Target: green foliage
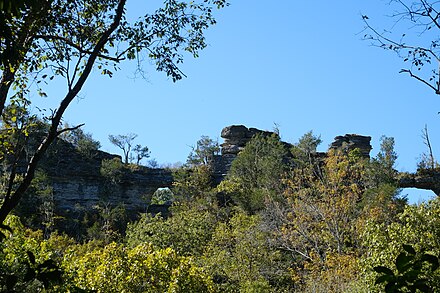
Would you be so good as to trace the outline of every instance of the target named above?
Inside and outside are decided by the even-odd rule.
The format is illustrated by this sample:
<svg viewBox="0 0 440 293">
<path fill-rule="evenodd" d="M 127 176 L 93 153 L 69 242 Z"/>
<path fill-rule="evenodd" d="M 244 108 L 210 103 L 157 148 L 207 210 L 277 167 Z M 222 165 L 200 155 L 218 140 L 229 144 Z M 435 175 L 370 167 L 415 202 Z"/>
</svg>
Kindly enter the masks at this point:
<svg viewBox="0 0 440 293">
<path fill-rule="evenodd" d="M 87 158 L 93 158 L 96 154 L 97 150 L 101 147 L 101 143 L 98 141 L 93 139 L 92 134 L 84 132 L 81 128 L 74 128 L 73 130 L 63 133 L 60 137 L 64 140 L 72 144 L 77 149 L 80 154 Z M 68 128 L 70 127 L 67 123 L 64 127 Z"/>
<path fill-rule="evenodd" d="M 439 261 L 438 257 L 431 254 L 423 253 L 417 253 L 413 247 L 409 245 L 403 245 L 403 250 L 396 258 L 395 263 L 397 274 L 395 274 L 393 270 L 384 266 L 378 266 L 374 267 L 374 271 L 380 274 L 376 279 L 375 284 L 385 284 L 385 292 L 389 293 L 396 292 L 417 292 L 417 290 L 424 292 L 433 292 L 433 290 L 429 284 L 429 279 L 425 276 L 430 276 L 433 272 L 437 270 L 439 266 Z M 425 272 L 422 271 L 425 267 Z"/>
<path fill-rule="evenodd" d="M 286 284 L 288 277 L 286 265 L 282 260 L 280 253 L 276 250 L 271 248 L 268 242 L 268 234 L 261 229 L 261 220 L 259 216 L 255 215 L 250 216 L 241 210 L 236 210 L 231 218 L 226 222 L 222 222 L 218 224 L 207 247 L 202 259 L 202 262 L 216 281 L 217 288 L 221 292 L 241 292 L 273 292 L 277 286 L 282 286 Z"/>
<path fill-rule="evenodd" d="M 172 216 L 165 219 L 159 214 L 153 217 L 147 214 L 143 214 L 138 222 L 128 224 L 126 240 L 128 244 L 132 247 L 141 243 L 151 242 L 154 246 L 161 248 L 171 247 L 181 255 L 200 255 L 203 251 L 204 247 L 210 239 L 216 224 L 216 216 L 210 207 L 206 203 L 200 202 L 198 204 L 194 203 L 190 206 L 183 204 L 171 209 Z"/>
<path fill-rule="evenodd" d="M 111 243 L 103 248 L 98 247 L 84 253 L 79 250 L 72 249 L 65 257 L 63 266 L 71 282 L 83 290 L 93 290 L 100 292 L 213 292 L 212 280 L 200 268 L 196 266 L 191 258 L 181 257 L 171 248 L 157 250 L 153 248 L 151 244 L 143 244 L 130 248 L 115 243 Z"/>
<path fill-rule="evenodd" d="M 150 152 L 147 146 L 142 147 L 140 144 L 134 145 L 133 144 L 138 135 L 133 133 L 123 135 L 109 135 L 109 141 L 114 145 L 121 149 L 123 152 L 124 162 L 125 164 L 132 163 L 139 165 L 142 159 L 150 157 Z"/>
<path fill-rule="evenodd" d="M 132 133 L 128 133 L 130 134 L 120 135 L 109 135 L 108 137 L 110 142 L 114 145 L 121 149 L 123 152 L 124 163 L 127 164 L 129 163 L 130 155 L 134 139 L 139 135 Z"/>
<path fill-rule="evenodd" d="M 25 194 L 21 202 L 14 211 L 14 214 L 20 216 L 26 226 L 35 229 L 42 229 L 47 238 L 54 230 L 57 217 L 54 212 L 55 208 L 52 185 L 47 175 L 42 171 L 38 170 L 35 175 L 35 177 L 31 185 Z"/>
<path fill-rule="evenodd" d="M 174 195 L 172 191 L 168 188 L 159 188 L 153 193 L 150 204 L 164 205 L 162 204 L 170 203 L 174 201 Z"/>
<path fill-rule="evenodd" d="M 124 166 L 121 161 L 120 159 L 115 157 L 116 158 L 114 158 L 110 160 L 104 159 L 101 163 L 101 167 L 100 171 L 102 176 L 106 177 L 111 182 L 115 184 L 120 183 L 123 177 L 124 173 Z"/>
<path fill-rule="evenodd" d="M 187 159 L 187 163 L 189 166 L 206 165 L 210 165 L 212 162 L 214 156 L 219 154 L 220 148 L 218 142 L 213 140 L 207 136 L 203 136 L 197 141 L 196 146 L 192 146 L 192 150 Z"/>
<path fill-rule="evenodd" d="M 60 266 L 60 255 L 62 255 L 68 246 L 73 244 L 72 240 L 68 239 L 67 237 L 54 234 L 48 239 L 44 240 L 41 231 L 32 231 L 25 228 L 16 216 L 9 216 L 6 221 L 13 231 L 4 241 L 0 243 L 0 266 L 2 270 L 0 273 L 0 290 L 8 292 L 40 292 L 44 288 L 47 292 L 51 292 L 60 286 L 62 279 L 62 270 Z"/>
<path fill-rule="evenodd" d="M 198 198 L 204 196 L 212 190 L 212 175 L 210 167 L 206 165 L 199 165 L 192 168 L 179 168 L 173 172 L 173 191 L 176 196 L 176 200 L 188 200 Z"/>
<path fill-rule="evenodd" d="M 204 33 L 207 28 L 215 24 L 213 13 L 214 7 L 220 8 L 228 5 L 224 0 L 182 1 L 166 0 L 163 6 L 150 13 L 138 17 L 136 21 L 130 23 L 126 16 L 125 1 L 99 1 L 87 2 L 75 0 L 44 1 L 10 1 L 2 0 L 0 4 L 3 8 L 0 12 L 0 69 L 1 73 L 0 86 L 0 114 L 2 125 L 12 123 L 14 127 L 5 127 L 6 131 L 0 132 L 0 161 L 8 154 L 13 154 L 16 158 L 9 164 L 11 172 L 7 194 L 0 206 L 0 225 L 13 208 L 15 208 L 33 179 L 34 173 L 49 147 L 55 142 L 58 136 L 69 129 L 59 129 L 64 113 L 70 104 L 77 96 L 92 72 L 97 69 L 103 74 L 111 77 L 114 71 L 118 70 L 118 63 L 124 60 L 137 59 L 139 67 L 141 60 L 149 59 L 155 66 L 157 71 L 163 71 L 174 81 L 181 79 L 184 75 L 178 66 L 183 62 L 183 53 L 188 52 L 195 57 L 206 47 Z M 46 89 L 56 77 L 65 80 L 66 88 L 59 105 L 45 118 L 48 126 L 29 151 L 22 163 L 27 170 L 21 182 L 16 182 L 15 166 L 23 154 L 22 149 L 29 146 L 28 142 L 20 143 L 12 143 L 4 136 L 11 136 L 16 129 L 20 129 L 20 123 L 29 117 L 25 111 L 17 112 L 16 101 L 30 104 L 24 97 L 31 96 L 33 91 L 43 97 L 48 97 Z M 138 147 L 134 159 L 138 162 L 149 154 L 147 148 Z M 80 149 L 87 152 L 97 146 L 89 140 L 79 144 Z M 26 138 L 28 130 L 22 128 L 22 132 Z M 129 156 L 124 153 L 126 164 Z"/>
<path fill-rule="evenodd" d="M 370 175 L 372 180 L 372 184 L 377 185 L 386 183 L 390 184 L 394 184 L 397 171 L 394 169 L 397 158 L 398 157 L 394 149 L 395 143 L 394 138 L 390 137 L 382 136 L 380 140 L 381 140 L 381 145 L 380 150 L 376 157 L 371 160 L 370 169 Z"/>
<path fill-rule="evenodd" d="M 300 167 L 306 164 L 310 163 L 316 159 L 315 156 L 317 151 L 317 147 L 322 143 L 320 136 L 315 136 L 312 131 L 309 131 L 300 138 L 297 144 L 294 145 L 292 149 L 292 154 L 294 158 L 296 164 Z"/>
<path fill-rule="evenodd" d="M 84 221 L 91 224 L 91 226 L 87 228 L 87 238 L 90 239 L 101 241 L 106 244 L 110 243 L 111 241 L 115 241 L 121 238 L 124 233 L 126 229 L 126 223 L 128 222 L 126 210 L 123 204 L 120 204 L 114 207 L 110 206 L 110 203 L 101 202 L 93 207 L 93 211 L 88 212 Z"/>
<path fill-rule="evenodd" d="M 232 164 L 231 169 L 225 181 L 220 184 L 217 190 L 230 194 L 235 203 L 249 213 L 255 213 L 263 208 L 267 198 L 277 198 L 283 191 L 284 186 L 282 182 L 283 177 L 289 166 L 286 162 L 287 157 L 287 151 L 285 146 L 276 134 L 270 136 L 264 135 L 257 135 L 253 137 L 239 154 Z"/>
<path fill-rule="evenodd" d="M 383 223 L 379 224 L 373 221 L 368 221 L 362 235 L 362 244 L 369 253 L 360 259 L 367 286 L 371 289 L 376 288 L 374 285 L 375 274 L 373 272 L 373 268 L 378 266 L 393 267 L 403 245 L 411 245 L 415 251 L 418 251 L 417 258 L 424 254 L 440 255 L 440 246 L 438 240 L 440 237 L 440 219 L 438 215 L 440 212 L 440 206 L 438 198 L 426 203 L 407 206 L 397 219 L 391 223 Z M 440 287 L 440 272 L 426 271 L 423 266 L 420 276 L 428 278 L 429 284 L 434 291 L 438 291 Z"/>
</svg>

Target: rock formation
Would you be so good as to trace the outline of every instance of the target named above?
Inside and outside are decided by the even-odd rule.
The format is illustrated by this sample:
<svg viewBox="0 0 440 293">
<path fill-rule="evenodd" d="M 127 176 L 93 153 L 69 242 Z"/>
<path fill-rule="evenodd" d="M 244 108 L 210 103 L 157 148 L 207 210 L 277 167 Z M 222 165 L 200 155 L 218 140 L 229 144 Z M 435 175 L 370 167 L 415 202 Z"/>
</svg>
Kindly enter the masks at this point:
<svg viewBox="0 0 440 293">
<path fill-rule="evenodd" d="M 248 128 L 243 125 L 234 125 L 223 128 L 221 135 L 225 142 L 221 145 L 221 155 L 214 157 L 214 179 L 215 183 L 219 183 L 228 172 L 234 159 L 235 159 L 240 151 L 244 149 L 245 145 L 257 134 L 266 135 L 277 135 L 273 132 L 260 130 L 255 128 Z M 362 155 L 369 159 L 370 155 L 370 152 L 372 148 L 370 142 L 372 137 L 353 134 L 345 134 L 347 135 L 335 137 L 334 141 L 329 148 L 332 149 L 342 148 L 350 151 L 356 148 L 360 149 Z M 286 146 L 288 148 L 292 147 L 292 144 L 283 142 Z M 321 157 L 325 157 L 326 153 L 318 153 L 317 155 Z"/>
<path fill-rule="evenodd" d="M 440 196 L 440 170 L 418 170 L 417 172 L 412 174 L 410 173 L 399 173 L 397 177 L 398 186 L 401 188 L 415 188 L 419 189 L 430 190 L 434 192 L 438 196 Z"/>
<path fill-rule="evenodd" d="M 360 150 L 363 156 L 369 158 L 370 156 L 370 152 L 372 148 L 370 143 L 372 138 L 369 136 L 365 136 L 354 134 L 347 134 L 343 136 L 339 136 L 335 137 L 334 142 L 330 145 L 329 149 L 343 149 L 349 151 L 356 149 L 356 148 Z"/>
<path fill-rule="evenodd" d="M 146 211 L 153 193 L 159 188 L 172 186 L 173 179 L 170 171 L 165 169 L 155 169 L 140 167 L 124 173 L 118 182 L 110 183 L 100 172 L 102 160 L 109 160 L 121 157 L 98 151 L 90 157 L 83 157 L 70 143 L 59 141 L 55 151 L 50 152 L 42 167 L 47 174 L 51 184 L 57 213 L 68 216 L 78 204 L 88 210 L 100 202 L 106 202 L 112 205 L 123 204 L 132 215 Z M 228 172 L 234 159 L 245 146 L 256 134 L 267 135 L 274 135 L 273 132 L 259 130 L 254 128 L 248 128 L 242 125 L 233 125 L 224 128 L 221 133 L 224 142 L 221 146 L 221 155 L 215 156 L 213 160 L 213 175 L 215 184 L 220 183 Z M 436 194 L 440 195 L 440 172 L 418 172 L 414 174 L 400 173 L 396 181 L 401 188 L 411 187 L 433 190 Z M 372 148 L 370 144 L 371 137 L 352 134 L 337 136 L 329 149 L 344 148 L 348 150 L 359 148 L 364 156 L 369 158 L 370 152 Z M 293 146 L 285 143 L 287 148 Z M 320 154 L 325 156 L 325 152 Z"/>
<path fill-rule="evenodd" d="M 155 169 L 139 166 L 131 170 L 126 170 L 122 172 L 120 177 L 117 182 L 111 182 L 105 176 L 101 175 L 101 165 L 103 160 L 110 160 L 116 158 L 121 160 L 120 156 L 114 155 L 101 151 L 97 151 L 88 157 L 80 153 L 69 143 L 59 140 L 56 146 L 49 154 L 42 166 L 42 168 L 47 175 L 53 190 L 54 201 L 57 213 L 63 215 L 67 215 L 75 210 L 79 206 L 87 210 L 100 203 L 107 203 L 111 206 L 115 206 L 119 204 L 123 204 L 129 214 L 136 214 L 139 212 L 145 212 L 152 195 L 158 188 L 172 186 L 173 178 L 170 170 L 162 169 Z"/>
</svg>

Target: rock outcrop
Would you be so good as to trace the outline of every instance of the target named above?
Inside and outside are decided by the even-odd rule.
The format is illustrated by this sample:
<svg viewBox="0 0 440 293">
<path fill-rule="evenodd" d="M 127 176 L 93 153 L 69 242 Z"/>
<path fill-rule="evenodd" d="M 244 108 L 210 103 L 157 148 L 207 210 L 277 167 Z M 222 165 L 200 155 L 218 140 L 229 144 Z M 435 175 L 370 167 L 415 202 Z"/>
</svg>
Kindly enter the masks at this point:
<svg viewBox="0 0 440 293">
<path fill-rule="evenodd" d="M 96 152 L 90 156 L 85 156 L 77 151 L 71 144 L 59 140 L 55 149 L 50 152 L 42 167 L 47 174 L 53 189 L 53 194 L 57 214 L 68 215 L 79 205 L 87 209 L 91 208 L 101 202 L 106 202 L 112 205 L 124 204 L 129 213 L 134 214 L 146 211 L 153 193 L 159 188 L 172 186 L 173 178 L 171 172 L 165 169 L 154 169 L 143 167 L 136 168 L 128 172 L 124 172 L 117 182 L 110 183 L 108 179 L 101 175 L 100 169 L 103 160 L 109 160 L 121 157 L 100 151 Z M 272 132 L 259 130 L 255 128 L 248 128 L 242 125 L 234 125 L 223 128 L 221 135 L 224 141 L 221 145 L 221 154 L 213 158 L 214 184 L 220 183 L 229 171 L 232 163 L 239 153 L 256 134 L 265 135 L 276 135 Z M 440 172 L 432 172 L 428 173 L 402 174 L 396 179 L 401 188 L 410 187 L 433 190 L 436 194 L 440 195 Z M 342 148 L 349 150 L 358 148 L 364 156 L 369 158 L 371 149 L 371 137 L 353 134 L 349 134 L 342 136 L 337 136 L 329 149 Z M 285 143 L 288 148 L 293 145 Z M 318 153 L 324 157 L 326 153 Z"/>
<path fill-rule="evenodd" d="M 277 135 L 273 132 L 260 130 L 255 128 L 248 128 L 243 125 L 233 125 L 224 128 L 221 133 L 221 137 L 225 140 L 221 145 L 221 155 L 214 157 L 214 162 L 213 166 L 214 174 L 214 180 L 217 185 L 220 181 L 221 182 L 231 168 L 232 163 L 239 153 L 254 136 L 258 134 L 263 135 Z M 348 151 L 358 148 L 361 152 L 361 154 L 367 158 L 370 158 L 370 152 L 372 148 L 370 142 L 372 137 L 353 134 L 345 134 L 347 135 L 335 137 L 334 142 L 330 145 L 329 149 L 344 149 Z M 327 153 L 317 153 L 317 156 L 324 158 Z M 293 147 L 291 143 L 283 142 L 287 148 Z"/>
<path fill-rule="evenodd" d="M 369 158 L 371 149 L 372 149 L 371 144 L 371 136 L 365 136 L 354 134 L 347 134 L 343 136 L 336 136 L 333 143 L 332 142 L 329 148 L 332 149 L 343 149 L 349 151 L 356 149 L 356 148 L 360 150 L 361 154 L 365 157 Z"/>
<path fill-rule="evenodd" d="M 419 189 L 430 190 L 434 192 L 438 197 L 440 194 L 440 170 L 419 170 L 415 173 L 411 174 L 412 173 L 402 173 L 398 174 L 397 179 L 398 186 L 401 188 L 415 188 Z"/>
<path fill-rule="evenodd" d="M 80 152 L 69 143 L 59 140 L 56 145 L 48 152 L 48 156 L 41 166 L 47 176 L 53 191 L 56 214 L 67 215 L 80 207 L 85 210 L 89 210 L 99 203 L 104 203 L 113 206 L 120 204 L 124 205 L 128 213 L 134 215 L 140 212 L 145 212 L 153 193 L 159 188 L 172 186 L 173 179 L 171 171 L 164 169 L 153 169 L 140 166 L 130 169 L 122 170 L 118 180 L 113 182 L 101 174 L 102 161 L 116 159 L 121 160 L 120 156 L 114 155 L 101 151 L 96 151 L 86 155 Z"/>
</svg>

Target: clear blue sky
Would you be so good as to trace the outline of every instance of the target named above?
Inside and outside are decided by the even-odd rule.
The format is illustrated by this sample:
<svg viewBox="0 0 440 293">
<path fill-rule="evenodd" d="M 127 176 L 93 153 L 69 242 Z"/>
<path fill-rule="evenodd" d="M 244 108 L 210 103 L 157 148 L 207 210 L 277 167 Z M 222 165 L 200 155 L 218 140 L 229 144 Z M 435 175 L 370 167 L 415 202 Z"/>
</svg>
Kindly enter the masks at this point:
<svg viewBox="0 0 440 293">
<path fill-rule="evenodd" d="M 352 133 L 372 136 L 373 156 L 379 149 L 379 140 L 382 135 L 395 137 L 398 156 L 397 168 L 401 171 L 415 171 L 417 159 L 426 149 L 421 138 L 421 130 L 427 123 L 435 154 L 440 155 L 440 97 L 421 84 L 398 72 L 405 65 L 395 54 L 370 46 L 367 41 L 362 41 L 363 22 L 360 14 L 368 14 L 373 25 L 390 27 L 390 20 L 386 15 L 392 12 L 383 0 L 327 1 L 236 1 L 232 0 L 230 6 L 217 13 L 218 24 L 207 32 L 208 46 L 197 59 L 187 56 L 181 70 L 189 77 L 175 84 L 162 73 L 156 73 L 153 66 L 145 61 L 147 80 L 134 78 L 134 64 L 123 64 L 111 79 L 96 72 L 88 81 L 79 99 L 72 104 L 64 118 L 71 124 L 86 123 L 84 129 L 102 143 L 102 150 L 114 153 L 120 152 L 107 141 L 108 134 L 135 133 L 139 135 L 137 142 L 150 148 L 152 157 L 160 163 L 184 162 L 193 144 L 203 135 L 219 138 L 222 127 L 238 124 L 270 130 L 278 123 L 284 141 L 296 142 L 301 135 L 310 130 L 321 136 L 323 143 L 320 149 L 325 151 L 335 136 Z M 45 107 L 56 107 L 62 85 L 57 83 L 44 102 Z M 145 8 L 143 1 L 129 0 L 128 12 L 135 14 Z M 412 200 L 417 201 L 417 194 L 412 193 Z"/>
</svg>

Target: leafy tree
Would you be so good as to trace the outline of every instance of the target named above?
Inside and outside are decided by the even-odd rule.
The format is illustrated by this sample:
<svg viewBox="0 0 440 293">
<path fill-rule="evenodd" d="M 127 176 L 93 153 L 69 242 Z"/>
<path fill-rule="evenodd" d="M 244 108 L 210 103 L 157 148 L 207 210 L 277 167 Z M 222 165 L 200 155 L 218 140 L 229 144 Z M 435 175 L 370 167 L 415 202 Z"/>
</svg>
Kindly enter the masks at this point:
<svg viewBox="0 0 440 293">
<path fill-rule="evenodd" d="M 133 149 L 134 156 L 133 154 L 133 156 L 137 166 L 138 165 L 139 165 L 141 160 L 150 156 L 150 152 L 147 146 L 143 147 L 141 145 L 137 144 Z"/>
<path fill-rule="evenodd" d="M 112 241 L 118 240 L 123 234 L 125 232 L 127 220 L 127 213 L 125 208 L 123 204 L 120 204 L 114 207 L 109 204 L 111 203 L 101 202 L 94 206 L 92 211 L 88 212 L 86 221 L 92 223 L 90 227 L 87 230 L 88 238 L 91 239 L 101 241 L 106 244 L 108 244 Z"/>
<path fill-rule="evenodd" d="M 322 142 L 319 136 L 315 136 L 312 131 L 309 131 L 300 138 L 297 144 L 295 144 L 292 150 L 293 156 L 295 159 L 295 163 L 299 165 L 311 163 L 311 162 L 316 160 L 316 156 L 317 148 Z M 299 167 L 301 166 L 296 166 Z"/>
<path fill-rule="evenodd" d="M 227 179 L 219 185 L 218 190 L 231 195 L 234 201 L 245 210 L 250 213 L 254 213 L 263 208 L 266 200 L 270 198 L 278 198 L 283 191 L 284 186 L 282 183 L 283 176 L 290 166 L 286 161 L 288 157 L 288 152 L 285 145 L 280 140 L 276 134 L 270 136 L 262 135 L 256 135 L 248 143 L 233 162 L 229 173 Z"/>
<path fill-rule="evenodd" d="M 107 178 L 111 183 L 116 184 L 121 182 L 123 176 L 125 171 L 124 166 L 119 158 L 114 158 L 110 160 L 106 159 L 104 159 L 101 163 L 101 167 L 100 171 L 101 175 Z"/>
<path fill-rule="evenodd" d="M 395 261 L 397 271 L 397 275 L 391 269 L 384 266 L 373 267 L 375 271 L 380 274 L 376 279 L 375 283 L 378 284 L 385 283 L 385 292 L 389 293 L 398 292 L 417 292 L 418 290 L 422 292 L 433 292 L 432 288 L 428 285 L 429 280 L 423 277 L 423 272 L 422 272 L 425 262 L 429 267 L 428 274 L 431 275 L 439 266 L 439 260 L 437 256 L 425 253 L 417 253 L 413 247 L 409 245 L 403 245 L 403 251 L 397 257 Z"/>
<path fill-rule="evenodd" d="M 213 140 L 207 136 L 203 136 L 197 141 L 196 146 L 192 146 L 192 150 L 187 159 L 187 163 L 191 166 L 204 165 L 209 165 L 212 161 L 214 156 L 219 154 L 220 148 L 218 142 Z"/>
<path fill-rule="evenodd" d="M 60 137 L 64 140 L 71 143 L 79 152 L 87 158 L 91 158 L 95 155 L 97 150 L 101 147 L 101 143 L 93 138 L 91 133 L 87 133 L 81 128 L 74 128 L 70 131 L 68 131 L 61 134 Z M 64 128 L 72 128 L 68 124 L 64 124 Z"/>
<path fill-rule="evenodd" d="M 395 168 L 395 164 L 397 157 L 394 147 L 394 138 L 381 136 L 381 148 L 377 155 L 371 159 L 369 163 L 366 167 L 366 173 L 365 182 L 367 187 L 359 204 L 360 216 L 358 223 L 359 227 L 364 225 L 366 221 L 375 221 L 378 223 L 390 223 L 396 220 L 398 214 L 402 212 L 407 202 L 406 198 L 400 196 L 400 190 L 396 179 L 398 174 Z"/>
<path fill-rule="evenodd" d="M 121 149 L 123 152 L 124 163 L 126 164 L 136 162 L 137 165 L 139 165 L 141 160 L 150 156 L 150 152 L 147 146 L 143 147 L 138 144 L 133 146 L 134 141 L 137 137 L 137 134 L 130 133 L 123 135 L 109 135 L 109 141 L 114 145 Z"/>
<path fill-rule="evenodd" d="M 153 194 L 151 200 L 151 204 L 155 204 L 162 205 L 167 203 L 171 203 L 174 199 L 174 195 L 172 191 L 167 187 L 165 188 L 158 188 Z"/>
<path fill-rule="evenodd" d="M 2 271 L 0 271 L 0 290 L 3 292 L 40 292 L 45 290 L 45 292 L 52 292 L 67 291 L 60 288 L 65 285 L 62 278 L 62 270 L 60 264 L 62 256 L 69 246 L 73 245 L 73 241 L 67 237 L 53 234 L 48 239 L 44 239 L 41 231 L 34 231 L 24 228 L 17 216 L 8 216 L 6 222 L 13 232 L 4 241 L 0 243 L 0 267 L 2 267 Z"/>
<path fill-rule="evenodd" d="M 102 248 L 98 247 L 82 253 L 81 248 L 72 250 L 66 257 L 63 266 L 68 275 L 69 281 L 85 291 L 93 290 L 97 292 L 214 292 L 212 280 L 201 268 L 197 267 L 191 258 L 179 256 L 172 248 L 160 249 L 154 249 L 151 244 L 145 243 L 132 248 L 128 248 L 120 244 L 112 243 Z"/>
<path fill-rule="evenodd" d="M 172 207 L 170 217 L 166 218 L 159 214 L 154 217 L 148 214 L 143 214 L 139 221 L 128 225 L 126 236 L 127 243 L 132 247 L 142 243 L 153 243 L 154 247 L 165 248 L 170 247 L 181 255 L 192 256 L 200 255 L 203 251 L 207 243 L 210 239 L 217 222 L 216 215 L 211 207 L 207 204 L 200 200 L 190 205 L 187 203 Z"/>
<path fill-rule="evenodd" d="M 365 184 L 367 163 L 358 150 L 354 150 L 349 153 L 338 150 L 329 150 L 325 159 L 319 164 L 312 162 L 299 168 L 294 168 L 287 180 L 288 188 L 285 194 L 287 202 L 286 208 L 279 213 L 281 225 L 276 226 L 274 232 L 278 245 L 284 250 L 291 253 L 292 257 L 297 261 L 297 266 L 294 270 L 297 282 L 303 285 L 303 291 L 323 291 L 340 292 L 353 285 L 357 278 L 356 253 L 360 247 L 357 223 L 360 213 L 358 205 L 366 188 Z M 342 271 L 341 267 L 346 267 L 346 271 Z"/>
<path fill-rule="evenodd" d="M 173 171 L 173 193 L 176 194 L 175 199 L 179 201 L 189 201 L 194 200 L 198 198 L 209 197 L 211 192 L 213 188 L 212 181 L 212 171 L 210 166 L 204 165 L 199 165 L 191 168 L 186 167 L 182 167 L 177 169 Z"/>
<path fill-rule="evenodd" d="M 280 252 L 270 246 L 268 239 L 269 234 L 261 229 L 261 217 L 257 215 L 248 215 L 243 211 L 238 209 L 233 212 L 232 217 L 227 221 L 219 223 L 216 228 L 202 258 L 202 263 L 205 265 L 212 276 L 220 292 L 276 292 L 276 288 L 287 291 L 292 288 L 292 283 L 289 276 L 287 262 L 284 261 Z"/>
<path fill-rule="evenodd" d="M 438 37 L 438 31 L 440 28 L 440 21 L 438 16 L 440 9 L 438 2 L 429 0 L 395 0 L 388 2 L 392 8 L 393 12 L 391 16 L 395 20 L 390 28 L 378 29 L 371 25 L 372 20 L 366 15 L 362 17 L 364 21 L 366 33 L 364 39 L 371 41 L 372 44 L 383 49 L 395 52 L 407 65 L 400 72 L 405 73 L 432 89 L 438 96 L 440 93 L 440 76 L 439 72 L 440 52 L 440 41 Z"/>
<path fill-rule="evenodd" d="M 437 198 L 428 202 L 417 205 L 407 205 L 403 213 L 399 214 L 397 220 L 390 223 L 378 223 L 374 221 L 368 221 L 366 226 L 361 235 L 362 245 L 369 251 L 360 260 L 365 286 L 373 292 L 380 291 L 380 287 L 375 286 L 375 281 L 378 276 L 373 268 L 381 266 L 393 269 L 395 275 L 401 274 L 404 275 L 409 267 L 402 268 L 394 271 L 396 264 L 397 258 L 402 252 L 403 245 L 410 245 L 416 252 L 417 259 L 426 253 L 436 256 L 440 256 L 440 245 L 438 241 L 440 233 L 440 220 L 438 216 L 440 209 L 440 202 Z M 433 292 L 437 292 L 440 287 L 440 273 L 438 270 L 432 271 L 429 266 L 422 266 L 421 270 L 417 275 L 421 278 L 427 278 L 427 283 L 433 290 Z M 401 257 L 405 259 L 412 262 L 409 258 Z"/>
<path fill-rule="evenodd" d="M 59 106 L 46 118 L 49 126 L 27 161 L 26 171 L 21 182 L 15 182 L 15 175 L 11 175 L 12 186 L 3 199 L 0 209 L 0 225 L 18 203 L 29 186 L 39 163 L 48 148 L 60 134 L 71 129 L 60 129 L 60 123 L 67 108 L 79 93 L 92 72 L 97 68 L 104 75 L 112 76 L 113 72 L 118 69 L 118 63 L 124 60 L 147 57 L 152 60 L 158 71 L 163 71 L 176 82 L 184 76 L 177 65 L 183 61 L 182 50 L 197 57 L 200 50 L 206 46 L 204 32 L 207 28 L 215 23 L 212 10 L 213 6 L 222 7 L 226 5 L 224 0 L 193 1 L 189 2 L 182 1 L 166 0 L 163 7 L 131 23 L 125 17 L 126 0 L 95 1 L 91 2 L 58 0 L 32 1 L 18 1 L 15 5 L 5 0 L 0 3 L 8 7 L 1 15 L 0 53 L 1 57 L 0 100 L 0 115 L 4 124 L 3 118 L 7 104 L 16 101 L 27 101 L 26 96 L 34 90 L 42 96 L 47 96 L 44 89 L 54 79 L 64 78 L 67 85 L 65 96 L 61 98 Z M 11 115 L 11 121 L 20 119 L 19 113 Z M 15 157 L 20 157 L 21 152 L 14 152 Z"/>
</svg>

